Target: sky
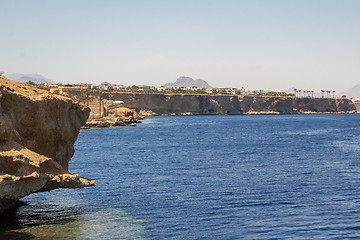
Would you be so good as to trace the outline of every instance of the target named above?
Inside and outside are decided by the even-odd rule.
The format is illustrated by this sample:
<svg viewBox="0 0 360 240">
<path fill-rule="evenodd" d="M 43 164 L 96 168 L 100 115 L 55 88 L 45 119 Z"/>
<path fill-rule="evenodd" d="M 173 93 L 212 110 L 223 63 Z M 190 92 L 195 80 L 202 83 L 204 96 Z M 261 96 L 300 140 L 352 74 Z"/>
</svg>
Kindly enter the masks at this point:
<svg viewBox="0 0 360 240">
<path fill-rule="evenodd" d="M 7 73 L 38 73 L 56 82 L 71 83 L 86 82 L 96 84 L 106 81 L 117 84 L 132 85 L 149 85 L 160 86 L 168 82 L 174 82 L 180 75 L 205 80 L 214 87 L 233 87 L 251 89 L 284 90 L 293 87 L 298 89 L 319 91 L 322 89 L 340 92 L 360 83 L 360 1 L 354 0 L 141 0 L 0 0 L 1 11 L 0 24 L 0 71 Z"/>
</svg>

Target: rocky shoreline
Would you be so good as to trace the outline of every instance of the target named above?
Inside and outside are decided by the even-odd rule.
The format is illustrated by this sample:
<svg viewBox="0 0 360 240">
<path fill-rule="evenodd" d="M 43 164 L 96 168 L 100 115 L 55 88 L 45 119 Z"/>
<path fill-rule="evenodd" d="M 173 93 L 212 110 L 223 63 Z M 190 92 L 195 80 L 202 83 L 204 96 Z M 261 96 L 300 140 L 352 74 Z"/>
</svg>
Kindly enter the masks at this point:
<svg viewBox="0 0 360 240">
<path fill-rule="evenodd" d="M 340 99 L 332 98 L 306 98 L 284 97 L 263 97 L 227 96 L 172 94 L 152 94 L 130 93 L 113 94 L 109 93 L 104 95 L 108 106 L 104 107 L 104 111 L 108 116 L 101 118 L 90 118 L 81 129 L 100 128 L 122 126 L 134 126 L 147 116 L 177 116 L 200 115 L 271 115 L 294 114 L 341 114 L 356 113 L 357 111 L 354 105 L 350 100 L 341 98 Z M 120 100 L 125 100 L 121 107 L 111 104 Z"/>
<path fill-rule="evenodd" d="M 101 128 L 113 127 L 132 126 L 136 126 L 136 124 L 140 123 L 146 118 L 144 117 L 138 117 L 136 118 L 128 118 L 124 119 L 120 118 L 101 118 L 95 119 L 97 118 L 91 119 L 90 119 L 80 128 L 82 129 Z"/>
<path fill-rule="evenodd" d="M 279 96 L 257 96 L 235 95 L 216 95 L 194 94 L 164 94 L 124 93 L 110 93 L 105 94 L 104 99 L 114 101 L 120 100 L 124 102 L 124 107 L 133 109 L 137 109 L 137 111 L 142 112 L 144 116 L 149 115 L 211 115 L 260 114 L 300 114 L 323 113 L 357 113 L 354 103 L 350 100 L 345 98 L 322 98 Z"/>
<path fill-rule="evenodd" d="M 81 126 L 85 124 L 89 115 L 89 109 L 65 97 L 59 96 L 23 83 L 12 81 L 0 75 L 0 199 L 0 213 L 14 206 L 18 200 L 32 193 L 51 190 L 59 188 L 82 188 L 88 186 L 95 186 L 95 180 L 81 177 L 68 171 L 68 163 L 74 153 L 74 144 L 77 138 Z"/>
<path fill-rule="evenodd" d="M 265 114 L 303 114 L 326 113 L 355 113 L 356 109 L 353 103 L 348 99 L 276 97 L 224 96 L 173 94 L 110 93 L 104 95 L 105 100 L 113 102 L 120 101 L 122 105 L 110 104 L 106 107 L 106 117 L 89 119 L 90 109 L 68 98 L 50 93 L 23 83 L 12 81 L 0 75 L 0 213 L 13 206 L 21 198 L 35 192 L 48 191 L 59 188 L 79 188 L 95 185 L 95 180 L 80 177 L 76 174 L 71 174 L 68 170 L 68 163 L 74 153 L 74 144 L 81 129 L 110 127 L 114 126 L 134 126 L 142 121 L 145 116 L 174 115 L 221 115 L 244 114 L 248 115 Z"/>
<path fill-rule="evenodd" d="M 82 127 L 82 129 L 99 128 L 113 127 L 120 126 L 135 126 L 137 125 L 135 124 L 142 123 L 140 122 L 146 118 L 139 113 L 138 113 L 133 109 L 126 108 L 121 105 L 117 104 L 112 104 L 112 103 L 105 107 L 106 116 L 101 118 L 97 118 L 95 117 L 89 118 L 87 122 Z"/>
</svg>

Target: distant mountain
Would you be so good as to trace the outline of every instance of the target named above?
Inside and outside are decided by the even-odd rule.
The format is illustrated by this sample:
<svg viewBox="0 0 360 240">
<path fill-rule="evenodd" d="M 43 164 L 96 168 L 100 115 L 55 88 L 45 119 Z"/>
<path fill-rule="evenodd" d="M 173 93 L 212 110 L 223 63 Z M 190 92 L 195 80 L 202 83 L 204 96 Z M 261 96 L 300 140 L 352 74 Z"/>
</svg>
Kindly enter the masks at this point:
<svg viewBox="0 0 360 240">
<path fill-rule="evenodd" d="M 291 87 L 293 88 L 290 88 L 284 91 L 286 93 L 290 94 L 294 94 L 295 87 Z"/>
<path fill-rule="evenodd" d="M 105 81 L 100 84 L 102 85 L 111 86 L 112 84 L 106 81 Z"/>
<path fill-rule="evenodd" d="M 176 86 L 181 87 L 188 87 L 195 86 L 199 88 L 211 89 L 212 87 L 205 81 L 201 79 L 199 79 L 195 80 L 189 77 L 180 76 L 174 83 L 167 83 L 163 85 L 166 87 L 172 87 Z"/>
<path fill-rule="evenodd" d="M 355 98 L 360 97 L 360 84 L 359 84 L 345 91 L 338 94 L 339 96 L 343 96 L 344 95 L 348 98 Z"/>
<path fill-rule="evenodd" d="M 15 73 L 11 74 L 5 74 L 6 77 L 12 80 L 23 82 L 26 82 L 31 81 L 38 84 L 39 83 L 47 82 L 47 83 L 51 84 L 55 83 L 52 80 L 48 79 L 45 77 L 41 75 L 36 73 L 32 74 L 26 74 Z"/>
</svg>

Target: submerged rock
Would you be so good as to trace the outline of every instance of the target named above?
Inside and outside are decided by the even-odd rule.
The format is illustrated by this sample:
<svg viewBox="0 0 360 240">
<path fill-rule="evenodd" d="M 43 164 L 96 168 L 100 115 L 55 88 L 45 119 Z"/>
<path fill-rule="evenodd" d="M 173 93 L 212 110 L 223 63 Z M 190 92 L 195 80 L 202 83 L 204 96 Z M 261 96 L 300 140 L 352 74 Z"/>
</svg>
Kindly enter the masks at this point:
<svg viewBox="0 0 360 240">
<path fill-rule="evenodd" d="M 76 174 L 68 173 L 68 163 L 74 153 L 74 144 L 76 140 L 81 126 L 84 125 L 89 115 L 89 109 L 73 102 L 67 98 L 51 94 L 46 91 L 18 82 L 12 81 L 0 75 L 0 213 L 13 206 L 18 199 L 35 192 L 48 191 L 59 188 L 81 188 L 85 186 L 94 186 L 96 181 L 80 177 Z"/>
</svg>

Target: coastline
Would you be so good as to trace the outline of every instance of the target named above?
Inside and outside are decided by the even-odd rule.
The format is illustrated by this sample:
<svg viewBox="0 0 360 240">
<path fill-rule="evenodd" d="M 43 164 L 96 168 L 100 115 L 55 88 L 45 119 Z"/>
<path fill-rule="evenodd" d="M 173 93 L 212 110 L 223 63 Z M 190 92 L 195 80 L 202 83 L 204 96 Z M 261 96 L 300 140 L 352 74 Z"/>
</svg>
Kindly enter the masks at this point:
<svg viewBox="0 0 360 240">
<path fill-rule="evenodd" d="M 259 114 L 303 114 L 326 113 L 357 113 L 354 103 L 350 100 L 345 98 L 315 98 L 305 97 L 257 96 L 235 95 L 216 95 L 194 94 L 186 94 L 132 93 L 109 92 L 105 94 L 104 99 L 112 101 L 118 101 L 120 100 L 124 102 L 124 107 L 132 109 L 144 116 L 161 115 L 238 115 L 247 114 L 245 115 Z"/>
<path fill-rule="evenodd" d="M 1 102 L 0 111 L 0 124 L 1 128 L 0 141 L 0 214 L 17 204 L 18 200 L 32 193 L 62 188 L 81 188 L 89 186 L 95 186 L 95 180 L 81 177 L 77 174 L 73 174 L 68 171 L 68 164 L 74 153 L 74 145 L 81 127 L 86 121 L 89 115 L 89 109 L 64 97 L 55 95 L 20 82 L 12 81 L 0 75 L 0 98 Z"/>
</svg>

